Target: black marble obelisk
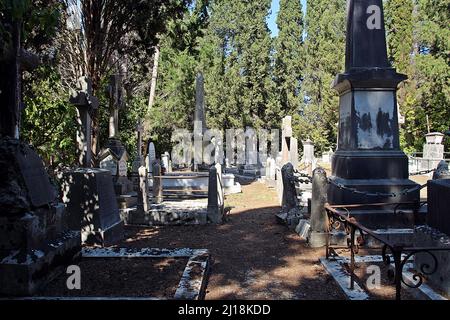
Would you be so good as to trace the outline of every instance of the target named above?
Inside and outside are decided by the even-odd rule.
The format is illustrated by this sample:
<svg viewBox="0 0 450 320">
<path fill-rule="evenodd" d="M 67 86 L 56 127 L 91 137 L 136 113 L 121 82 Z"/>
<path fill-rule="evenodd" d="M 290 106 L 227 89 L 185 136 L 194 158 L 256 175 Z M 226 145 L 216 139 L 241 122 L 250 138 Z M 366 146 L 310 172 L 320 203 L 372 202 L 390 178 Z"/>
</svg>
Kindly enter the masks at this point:
<svg viewBox="0 0 450 320">
<path fill-rule="evenodd" d="M 348 12 L 346 56 L 346 72 L 337 76 L 334 85 L 340 96 L 340 115 L 338 148 L 332 160 L 332 174 L 328 197 L 330 204 L 362 204 L 392 202 L 414 202 L 419 200 L 419 191 L 415 190 L 404 194 L 404 190 L 414 189 L 417 185 L 409 179 L 407 156 L 400 149 L 396 92 L 399 83 L 408 78 L 390 66 L 387 55 L 385 30 L 382 0 L 348 0 Z M 359 221 L 372 228 L 403 227 L 412 223 L 411 219 L 392 215 L 387 209 L 372 212 L 366 211 L 360 213 Z M 361 192 L 351 192 L 352 188 Z M 393 193 L 397 196 L 386 196 Z"/>
</svg>

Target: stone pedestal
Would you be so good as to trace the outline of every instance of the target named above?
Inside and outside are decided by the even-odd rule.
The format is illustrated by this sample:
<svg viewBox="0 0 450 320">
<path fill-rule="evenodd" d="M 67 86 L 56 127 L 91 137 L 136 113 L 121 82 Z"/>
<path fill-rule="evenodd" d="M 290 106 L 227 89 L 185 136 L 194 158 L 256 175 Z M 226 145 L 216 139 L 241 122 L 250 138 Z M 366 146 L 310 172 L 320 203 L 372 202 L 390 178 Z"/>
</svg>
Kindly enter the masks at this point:
<svg viewBox="0 0 450 320">
<path fill-rule="evenodd" d="M 123 223 L 120 218 L 116 197 L 110 172 L 108 170 L 96 169 L 77 169 L 77 170 L 65 173 L 63 179 L 63 200 L 66 204 L 69 215 L 69 228 L 72 230 L 82 230 L 82 243 L 97 244 L 107 246 L 115 243 L 123 238 Z"/>
</svg>

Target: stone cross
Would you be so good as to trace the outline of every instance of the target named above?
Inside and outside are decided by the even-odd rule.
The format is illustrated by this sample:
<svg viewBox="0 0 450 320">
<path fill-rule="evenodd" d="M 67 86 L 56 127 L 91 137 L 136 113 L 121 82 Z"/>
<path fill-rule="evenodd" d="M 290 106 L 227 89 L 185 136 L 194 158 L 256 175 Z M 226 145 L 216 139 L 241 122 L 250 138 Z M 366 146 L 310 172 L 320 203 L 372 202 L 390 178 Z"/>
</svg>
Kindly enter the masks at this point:
<svg viewBox="0 0 450 320">
<path fill-rule="evenodd" d="M 109 97 L 110 114 L 109 125 L 109 138 L 115 138 L 119 131 L 119 109 L 124 106 L 124 94 L 122 86 L 122 75 L 111 75 L 107 92 Z"/>
<path fill-rule="evenodd" d="M 77 120 L 79 127 L 77 131 L 77 142 L 79 153 L 79 165 L 83 167 L 92 167 L 91 132 L 91 119 L 90 114 L 93 110 L 98 108 L 98 99 L 92 95 L 92 82 L 86 77 L 81 77 L 77 83 L 77 90 L 71 92 L 70 102 L 77 108 Z"/>
</svg>

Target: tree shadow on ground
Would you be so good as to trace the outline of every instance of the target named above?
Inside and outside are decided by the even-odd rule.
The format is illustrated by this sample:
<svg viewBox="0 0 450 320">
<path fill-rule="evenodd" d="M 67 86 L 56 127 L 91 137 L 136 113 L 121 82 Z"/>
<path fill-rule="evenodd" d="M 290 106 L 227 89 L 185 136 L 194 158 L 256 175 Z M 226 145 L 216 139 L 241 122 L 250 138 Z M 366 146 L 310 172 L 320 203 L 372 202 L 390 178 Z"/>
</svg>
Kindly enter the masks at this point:
<svg viewBox="0 0 450 320">
<path fill-rule="evenodd" d="M 270 299 L 306 299 L 310 300 L 321 299 L 345 299 L 338 286 L 322 267 L 318 259 L 326 254 L 324 249 L 315 249 L 307 248 L 299 236 L 285 227 L 276 223 L 275 214 L 279 211 L 279 207 L 275 206 L 239 211 L 230 215 L 227 222 L 221 225 L 153 227 L 149 228 L 127 227 L 125 240 L 117 246 L 140 248 L 147 247 L 209 249 L 212 260 L 207 290 L 206 299 L 255 299 L 259 300 Z"/>
</svg>

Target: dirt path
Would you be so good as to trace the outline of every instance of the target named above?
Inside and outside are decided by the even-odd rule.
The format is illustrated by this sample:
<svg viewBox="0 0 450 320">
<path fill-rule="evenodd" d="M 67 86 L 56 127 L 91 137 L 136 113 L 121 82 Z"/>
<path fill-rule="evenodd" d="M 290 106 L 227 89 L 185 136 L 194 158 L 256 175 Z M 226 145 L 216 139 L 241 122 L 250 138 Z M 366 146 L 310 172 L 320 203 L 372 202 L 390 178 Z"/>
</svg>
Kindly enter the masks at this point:
<svg viewBox="0 0 450 320">
<path fill-rule="evenodd" d="M 318 250 L 306 248 L 298 235 L 277 224 L 274 216 L 279 210 L 276 192 L 258 182 L 242 188 L 244 193 L 227 197 L 225 205 L 234 207 L 226 223 L 222 225 L 190 226 L 151 228 L 127 228 L 127 239 L 120 246 L 140 247 L 178 248 L 183 247 L 209 249 L 213 259 L 207 290 L 206 299 L 345 299 L 335 282 L 325 271 L 318 260 L 324 253 L 324 249 Z"/>
</svg>

